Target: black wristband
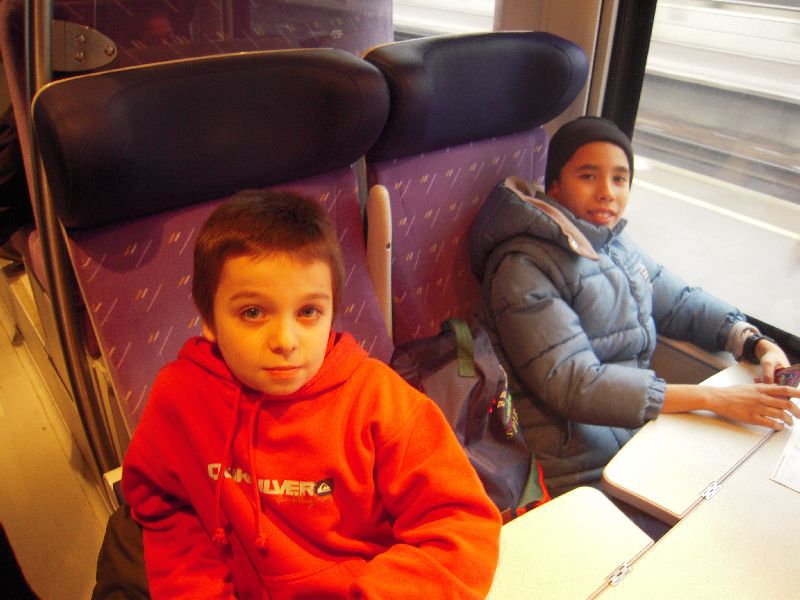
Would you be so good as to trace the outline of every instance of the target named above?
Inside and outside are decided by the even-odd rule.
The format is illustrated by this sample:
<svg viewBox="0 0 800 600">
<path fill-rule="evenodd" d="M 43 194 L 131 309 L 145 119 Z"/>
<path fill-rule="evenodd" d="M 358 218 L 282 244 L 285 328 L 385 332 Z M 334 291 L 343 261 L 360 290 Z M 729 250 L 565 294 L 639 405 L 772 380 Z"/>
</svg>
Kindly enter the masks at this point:
<svg viewBox="0 0 800 600">
<path fill-rule="evenodd" d="M 759 333 L 757 333 L 745 339 L 743 346 L 742 358 L 743 358 L 754 364 L 759 364 L 759 359 L 756 354 L 756 347 L 759 341 L 764 340 L 775 343 L 774 339 Z"/>
</svg>

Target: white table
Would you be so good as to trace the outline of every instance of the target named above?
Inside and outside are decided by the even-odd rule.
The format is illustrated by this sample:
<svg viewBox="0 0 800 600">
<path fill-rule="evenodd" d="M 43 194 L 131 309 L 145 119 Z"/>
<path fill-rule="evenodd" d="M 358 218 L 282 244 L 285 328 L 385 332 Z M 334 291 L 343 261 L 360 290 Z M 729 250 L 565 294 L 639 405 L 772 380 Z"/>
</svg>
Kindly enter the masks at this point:
<svg viewBox="0 0 800 600">
<path fill-rule="evenodd" d="M 598 490 L 580 487 L 506 524 L 501 531 L 500 563 L 488 598 L 498 600 L 525 598 L 563 599 L 612 598 L 657 600 L 664 599 L 780 599 L 800 597 L 800 494 L 769 479 L 789 434 L 733 422 L 707 412 L 662 416 L 647 425 L 616 456 L 604 471 L 604 483 L 610 492 L 675 525 L 655 544 Z M 705 381 L 706 385 L 730 385 L 752 381 L 758 370 L 748 365 L 736 365 Z"/>
<path fill-rule="evenodd" d="M 608 464 L 603 473 L 603 485 L 609 494 L 631 504 L 669 524 L 675 524 L 698 505 L 707 489 L 721 483 L 734 472 L 745 458 L 768 439 L 773 432 L 764 427 L 739 423 L 704 411 L 682 414 L 663 414 L 643 427 Z M 741 383 L 752 383 L 759 370 L 753 365 L 740 363 L 722 371 L 705 381 L 703 385 L 726 386 Z"/>
<path fill-rule="evenodd" d="M 800 494 L 769 479 L 791 430 L 773 432 L 762 427 L 739 424 L 705 412 L 679 415 L 663 415 L 643 428 L 609 464 L 604 473 L 604 484 L 609 492 L 674 525 L 658 542 L 637 558 L 628 574 L 615 586 L 606 588 L 602 598 L 693 599 L 780 599 L 800 597 Z M 740 364 L 723 371 L 703 383 L 720 386 L 751 382 L 758 372 L 755 367 Z"/>
<path fill-rule="evenodd" d="M 788 429 L 775 434 L 730 475 L 714 496 L 702 503 L 668 532 L 637 561 L 628 575 L 615 587 L 607 589 L 603 594 L 603 600 L 646 598 L 650 600 L 669 599 L 787 599 L 800 597 L 800 494 L 769 479 L 789 434 Z"/>
<path fill-rule="evenodd" d="M 496 600 L 530 599 L 581 600 L 595 596 L 608 586 L 608 578 L 624 563 L 634 559 L 652 545 L 652 540 L 632 522 L 604 495 L 596 489 L 583 487 L 571 491 L 517 518 L 502 527 L 499 564 L 488 598 Z"/>
</svg>

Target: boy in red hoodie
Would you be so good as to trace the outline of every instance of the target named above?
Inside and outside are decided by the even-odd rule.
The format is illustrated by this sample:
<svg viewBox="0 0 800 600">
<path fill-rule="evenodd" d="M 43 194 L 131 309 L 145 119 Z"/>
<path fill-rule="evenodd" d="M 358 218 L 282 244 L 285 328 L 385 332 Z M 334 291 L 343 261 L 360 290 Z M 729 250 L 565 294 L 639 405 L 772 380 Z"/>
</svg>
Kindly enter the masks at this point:
<svg viewBox="0 0 800 600">
<path fill-rule="evenodd" d="M 369 358 L 351 336 L 331 330 L 343 283 L 343 265 L 334 227 L 319 204 L 289 193 L 246 192 L 217 208 L 199 232 L 194 255 L 193 296 L 204 325 L 204 336 L 188 339 L 177 359 L 160 371 L 124 461 L 123 492 L 143 530 L 146 568 L 153 598 L 477 598 L 486 596 L 497 563 L 500 517 L 439 409 L 380 361 Z"/>
</svg>

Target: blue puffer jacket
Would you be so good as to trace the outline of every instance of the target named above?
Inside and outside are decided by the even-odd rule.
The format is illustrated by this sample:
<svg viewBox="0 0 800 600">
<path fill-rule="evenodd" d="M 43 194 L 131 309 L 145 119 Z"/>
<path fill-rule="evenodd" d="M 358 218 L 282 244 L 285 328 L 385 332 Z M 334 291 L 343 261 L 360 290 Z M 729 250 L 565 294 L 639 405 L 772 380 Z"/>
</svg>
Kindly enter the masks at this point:
<svg viewBox="0 0 800 600">
<path fill-rule="evenodd" d="M 643 253 L 623 231 L 626 222 L 622 219 L 613 230 L 578 219 L 556 202 L 540 193 L 534 198 L 528 184 L 511 177 L 497 186 L 478 214 L 470 232 L 469 247 L 473 270 L 482 283 L 481 300 L 476 310 L 478 318 L 490 332 L 498 355 L 506 368 L 528 442 L 542 466 L 548 484 L 554 494 L 598 480 L 606 463 L 643 423 L 659 415 L 667 384 L 648 368 L 658 332 L 672 338 L 690 341 L 710 351 L 724 349 L 733 324 L 745 318 L 737 309 L 696 288 L 689 287 Z"/>
</svg>

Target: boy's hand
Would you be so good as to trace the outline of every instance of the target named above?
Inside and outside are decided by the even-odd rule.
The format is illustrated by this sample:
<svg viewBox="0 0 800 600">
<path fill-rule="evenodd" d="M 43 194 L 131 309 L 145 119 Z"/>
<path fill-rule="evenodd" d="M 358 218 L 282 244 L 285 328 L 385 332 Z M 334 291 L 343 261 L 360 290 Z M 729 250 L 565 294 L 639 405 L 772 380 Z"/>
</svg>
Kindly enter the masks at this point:
<svg viewBox="0 0 800 600">
<path fill-rule="evenodd" d="M 759 358 L 762 374 L 762 382 L 769 384 L 774 383 L 774 373 L 777 368 L 785 367 L 789 367 L 789 361 L 786 355 L 778 345 L 766 339 L 761 339 L 756 348 L 756 354 Z"/>
<path fill-rule="evenodd" d="M 784 424 L 792 425 L 794 417 L 800 417 L 800 408 L 790 398 L 798 394 L 797 389 L 787 386 L 764 384 L 745 384 L 722 388 L 712 388 L 712 396 L 709 408 L 719 415 L 743 422 L 764 426 L 777 430 L 783 429 Z"/>
</svg>

